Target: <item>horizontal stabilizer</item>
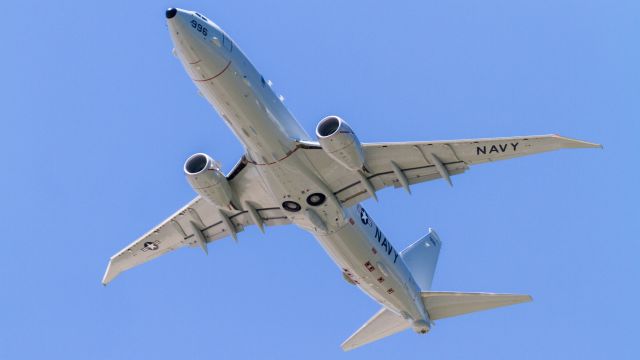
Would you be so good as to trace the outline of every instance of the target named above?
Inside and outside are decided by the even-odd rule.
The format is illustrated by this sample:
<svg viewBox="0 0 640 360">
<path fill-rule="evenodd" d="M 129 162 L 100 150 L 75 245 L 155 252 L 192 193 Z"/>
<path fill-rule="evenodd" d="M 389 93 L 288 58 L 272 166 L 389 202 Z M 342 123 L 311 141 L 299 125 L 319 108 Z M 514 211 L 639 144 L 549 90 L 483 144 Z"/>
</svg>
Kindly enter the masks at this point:
<svg viewBox="0 0 640 360">
<path fill-rule="evenodd" d="M 506 294 L 482 293 L 439 292 L 422 292 L 423 301 L 431 320 L 436 320 L 494 308 L 517 304 L 532 301 L 532 297 L 528 295 Z"/>
<path fill-rule="evenodd" d="M 345 351 L 351 350 L 366 344 L 394 334 L 408 328 L 410 323 L 387 308 L 383 308 L 377 313 L 341 345 L 342 349 Z"/>
</svg>

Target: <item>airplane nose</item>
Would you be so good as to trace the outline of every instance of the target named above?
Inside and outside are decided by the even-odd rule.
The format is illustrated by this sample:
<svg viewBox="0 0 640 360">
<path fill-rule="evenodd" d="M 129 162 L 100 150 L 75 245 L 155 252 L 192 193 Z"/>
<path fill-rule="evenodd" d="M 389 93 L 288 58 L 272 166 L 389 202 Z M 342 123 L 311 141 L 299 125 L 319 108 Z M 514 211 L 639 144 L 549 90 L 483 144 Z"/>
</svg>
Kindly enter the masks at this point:
<svg viewBox="0 0 640 360">
<path fill-rule="evenodd" d="M 166 11 L 166 18 L 169 19 L 173 18 L 177 13 L 177 9 L 175 8 L 168 8 Z"/>
</svg>

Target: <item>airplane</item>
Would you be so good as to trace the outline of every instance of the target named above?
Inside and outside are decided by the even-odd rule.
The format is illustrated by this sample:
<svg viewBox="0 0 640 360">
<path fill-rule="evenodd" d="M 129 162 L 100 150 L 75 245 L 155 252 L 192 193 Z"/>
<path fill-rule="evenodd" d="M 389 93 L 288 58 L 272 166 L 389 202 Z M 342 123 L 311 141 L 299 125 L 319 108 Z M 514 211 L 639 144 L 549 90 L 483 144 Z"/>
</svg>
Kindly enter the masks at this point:
<svg viewBox="0 0 640 360">
<path fill-rule="evenodd" d="M 166 20 L 177 57 L 200 92 L 215 109 L 244 147 L 245 153 L 229 173 L 223 174 L 220 163 L 203 153 L 197 153 L 187 158 L 183 169 L 189 184 L 197 194 L 195 198 L 160 224 L 110 258 L 102 283 L 106 285 L 124 271 L 182 247 L 199 247 L 207 254 L 209 243 L 228 237 L 237 241 L 239 232 L 254 224 L 264 233 L 266 226 L 294 224 L 312 234 L 336 264 L 346 282 L 356 286 L 382 305 L 381 309 L 341 345 L 344 351 L 350 350 L 410 328 L 418 334 L 426 334 L 437 320 L 488 309 L 531 301 L 529 295 L 431 291 L 431 285 L 442 243 L 434 229 L 403 250 L 395 248 L 359 202 L 371 198 L 377 200 L 377 191 L 388 187 L 401 188 L 411 194 L 411 185 L 441 178 L 452 185 L 451 177 L 463 173 L 472 165 L 518 157 L 565 148 L 596 148 L 600 145 L 555 135 L 529 136 L 442 141 L 362 143 L 345 120 L 335 115 L 324 117 L 315 128 L 316 141 L 312 139 L 285 106 L 283 102 L 234 41 L 219 26 L 198 12 L 169 8 L 166 12 Z"/>
</svg>

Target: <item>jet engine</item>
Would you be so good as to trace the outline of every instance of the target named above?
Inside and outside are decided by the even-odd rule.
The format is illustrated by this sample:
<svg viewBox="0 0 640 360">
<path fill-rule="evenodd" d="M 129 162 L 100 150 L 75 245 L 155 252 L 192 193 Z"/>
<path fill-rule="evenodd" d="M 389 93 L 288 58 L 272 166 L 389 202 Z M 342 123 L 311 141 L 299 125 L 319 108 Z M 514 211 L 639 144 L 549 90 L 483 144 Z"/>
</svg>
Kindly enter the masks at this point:
<svg viewBox="0 0 640 360">
<path fill-rule="evenodd" d="M 354 132 L 344 120 L 337 116 L 328 116 L 321 120 L 316 127 L 316 133 L 319 142 L 325 152 L 332 158 L 343 166 L 351 170 L 355 171 L 364 169 L 365 163 L 363 150 L 360 142 Z"/>
<path fill-rule="evenodd" d="M 239 210 L 234 202 L 235 196 L 226 177 L 220 170 L 221 164 L 204 153 L 198 153 L 189 157 L 184 164 L 184 171 L 188 181 L 193 189 L 202 197 L 218 208 L 234 209 Z"/>
</svg>

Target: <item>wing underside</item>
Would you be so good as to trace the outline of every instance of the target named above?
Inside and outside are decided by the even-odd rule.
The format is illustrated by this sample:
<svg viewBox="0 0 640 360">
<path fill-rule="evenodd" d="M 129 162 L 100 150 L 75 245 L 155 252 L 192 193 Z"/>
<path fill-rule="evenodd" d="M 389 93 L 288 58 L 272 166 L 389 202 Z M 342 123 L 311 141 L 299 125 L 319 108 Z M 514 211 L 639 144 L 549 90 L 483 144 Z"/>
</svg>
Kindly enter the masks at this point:
<svg viewBox="0 0 640 360">
<path fill-rule="evenodd" d="M 247 226 L 254 224 L 254 219 L 250 211 L 249 206 L 254 211 L 260 226 L 271 226 L 291 223 L 285 213 L 279 206 L 272 204 L 258 179 L 255 168 L 242 159 L 227 177 L 243 205 L 243 210 L 235 211 L 221 210 L 200 197 L 197 197 L 164 221 L 113 256 L 111 258 L 102 281 L 106 285 L 122 272 L 156 258 L 164 254 L 182 247 L 200 247 L 207 253 L 208 243 L 230 236 L 234 238 Z"/>
<path fill-rule="evenodd" d="M 599 145 L 554 135 L 428 142 L 374 143 L 363 144 L 367 173 L 350 171 L 334 161 L 315 143 L 300 143 L 300 147 L 316 172 L 320 175 L 339 201 L 346 207 L 352 206 L 372 196 L 379 190 L 386 187 L 404 187 L 408 192 L 410 185 L 441 178 L 451 183 L 450 177 L 465 172 L 471 165 L 523 156 L 565 148 L 593 148 Z M 102 282 L 106 285 L 120 273 L 178 248 L 188 246 L 201 246 L 206 253 L 208 243 L 229 236 L 234 236 L 256 220 L 265 225 L 277 225 L 291 223 L 285 212 L 267 196 L 268 192 L 265 188 L 255 167 L 244 158 L 226 175 L 244 210 L 235 211 L 223 211 L 198 197 L 153 229 L 112 257 Z M 247 208 L 254 209 L 255 213 L 249 212 Z"/>
<path fill-rule="evenodd" d="M 310 162 L 322 176 L 340 202 L 346 207 L 351 206 L 373 196 L 376 191 L 386 187 L 403 187 L 410 192 L 409 185 L 442 178 L 451 184 L 451 176 L 463 173 L 472 165 L 524 156 L 566 148 L 596 148 L 600 145 L 555 135 L 542 135 L 540 136 L 530 136 L 429 142 L 367 143 L 362 144 L 365 157 L 367 172 L 350 171 L 331 159 L 318 145 L 306 144 L 304 151 Z"/>
</svg>

